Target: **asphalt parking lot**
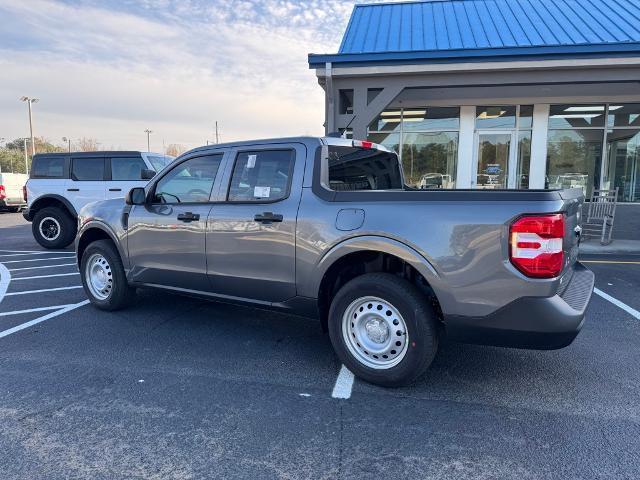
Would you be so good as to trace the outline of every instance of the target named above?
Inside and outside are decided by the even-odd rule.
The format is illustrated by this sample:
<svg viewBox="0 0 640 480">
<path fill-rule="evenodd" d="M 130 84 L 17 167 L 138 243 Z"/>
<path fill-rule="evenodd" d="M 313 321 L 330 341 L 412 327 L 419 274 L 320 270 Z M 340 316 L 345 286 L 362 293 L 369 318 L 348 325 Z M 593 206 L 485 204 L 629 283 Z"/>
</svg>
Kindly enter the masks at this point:
<svg viewBox="0 0 640 480">
<path fill-rule="evenodd" d="M 595 294 L 582 332 L 571 346 L 560 351 L 541 352 L 463 345 L 445 341 L 431 369 L 412 387 L 390 390 L 357 381 L 346 386 L 348 399 L 332 398 L 341 367 L 318 323 L 297 317 L 142 290 L 133 309 L 114 313 L 99 312 L 86 304 L 72 251 L 45 252 L 31 239 L 30 226 L 17 214 L 0 213 L 0 263 L 8 272 L 0 271 L 0 477 L 6 479 L 107 478 L 307 478 L 552 479 L 640 478 L 640 460 L 640 261 L 639 257 L 589 257 L 587 266 L 596 272 L 598 290 L 625 305 L 626 310 Z"/>
</svg>

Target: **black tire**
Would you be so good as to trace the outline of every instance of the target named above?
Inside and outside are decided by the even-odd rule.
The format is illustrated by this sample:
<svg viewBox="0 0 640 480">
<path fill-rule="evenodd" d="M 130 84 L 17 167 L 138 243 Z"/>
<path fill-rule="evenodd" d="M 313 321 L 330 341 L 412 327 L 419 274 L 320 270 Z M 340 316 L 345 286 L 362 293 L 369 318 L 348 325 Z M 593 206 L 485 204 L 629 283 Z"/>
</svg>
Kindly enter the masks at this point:
<svg viewBox="0 0 640 480">
<path fill-rule="evenodd" d="M 77 229 L 76 221 L 63 209 L 56 207 L 46 207 L 36 212 L 32 221 L 32 232 L 35 239 L 42 247 L 49 249 L 58 249 L 67 247 L 74 241 Z M 52 235 L 56 236 L 52 238 L 48 238 L 44 236 L 41 230 L 47 228 L 47 222 L 53 229 Z"/>
<path fill-rule="evenodd" d="M 388 273 L 372 273 L 357 277 L 343 286 L 333 298 L 329 313 L 328 323 L 330 338 L 335 351 L 342 363 L 356 376 L 368 382 L 387 387 L 398 387 L 412 383 L 428 368 L 436 354 L 438 346 L 438 323 L 437 316 L 427 297 L 408 281 Z M 343 317 L 355 301 L 365 297 L 376 297 L 388 303 L 398 311 L 405 323 L 408 340 L 404 355 L 398 363 L 385 369 L 380 369 L 365 365 L 348 347 L 343 336 Z M 367 356 L 371 354 L 365 351 Z M 395 331 L 388 334 L 393 335 Z"/>
<path fill-rule="evenodd" d="M 85 250 L 81 259 L 80 266 L 80 273 L 83 286 L 86 293 L 91 303 L 96 307 L 102 310 L 113 311 L 124 308 L 131 304 L 135 296 L 135 289 L 128 284 L 122 262 L 120 256 L 112 242 L 109 240 L 99 240 L 90 244 Z M 88 264 L 99 255 L 106 261 L 106 269 L 109 286 L 106 290 L 106 298 L 101 298 L 96 295 L 89 284 L 88 273 Z"/>
</svg>

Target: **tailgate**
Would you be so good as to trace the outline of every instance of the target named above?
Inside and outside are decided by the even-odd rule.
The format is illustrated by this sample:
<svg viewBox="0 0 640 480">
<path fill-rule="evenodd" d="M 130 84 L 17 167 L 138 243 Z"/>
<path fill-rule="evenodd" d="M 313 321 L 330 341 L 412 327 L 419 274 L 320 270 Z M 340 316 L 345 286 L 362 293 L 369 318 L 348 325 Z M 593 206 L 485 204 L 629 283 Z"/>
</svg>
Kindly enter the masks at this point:
<svg viewBox="0 0 640 480">
<path fill-rule="evenodd" d="M 561 192 L 561 196 L 564 201 L 565 221 L 565 229 L 564 250 L 565 258 L 564 273 L 572 269 L 578 258 L 578 251 L 580 240 L 582 217 L 582 211 L 584 203 L 584 196 L 581 188 L 567 189 Z"/>
</svg>

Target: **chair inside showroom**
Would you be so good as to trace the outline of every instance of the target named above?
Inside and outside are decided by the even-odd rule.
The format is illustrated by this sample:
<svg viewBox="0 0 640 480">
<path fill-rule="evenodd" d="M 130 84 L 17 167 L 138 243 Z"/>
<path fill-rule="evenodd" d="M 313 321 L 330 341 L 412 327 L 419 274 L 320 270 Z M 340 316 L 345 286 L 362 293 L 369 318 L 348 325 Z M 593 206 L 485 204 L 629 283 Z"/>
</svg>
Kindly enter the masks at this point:
<svg viewBox="0 0 640 480">
<path fill-rule="evenodd" d="M 618 193 L 618 187 L 614 190 L 593 190 L 589 203 L 587 217 L 583 227 L 582 235 L 584 239 L 599 238 L 602 245 L 607 245 L 611 243 L 612 239 L 612 232 L 616 209 Z"/>
</svg>

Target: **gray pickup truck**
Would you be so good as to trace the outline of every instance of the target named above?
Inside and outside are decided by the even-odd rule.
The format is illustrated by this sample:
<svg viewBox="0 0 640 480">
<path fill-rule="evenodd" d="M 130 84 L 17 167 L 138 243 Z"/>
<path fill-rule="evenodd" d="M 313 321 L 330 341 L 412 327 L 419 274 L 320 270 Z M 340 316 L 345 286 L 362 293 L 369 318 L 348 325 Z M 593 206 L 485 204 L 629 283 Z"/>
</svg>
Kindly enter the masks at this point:
<svg viewBox="0 0 640 480">
<path fill-rule="evenodd" d="M 316 317 L 328 331 L 337 356 L 354 374 L 372 383 L 393 387 L 411 382 L 431 364 L 442 336 L 462 342 L 537 349 L 556 349 L 570 344 L 581 328 L 594 283 L 594 275 L 577 261 L 583 198 L 580 190 L 423 190 L 406 187 L 397 154 L 381 146 L 364 141 L 303 137 L 216 145 L 194 149 L 173 161 L 144 188 L 133 188 L 123 200 L 109 200 L 88 205 L 80 212 L 76 249 L 83 285 L 92 304 L 103 310 L 116 310 L 130 303 L 138 287 L 148 287 Z"/>
</svg>

